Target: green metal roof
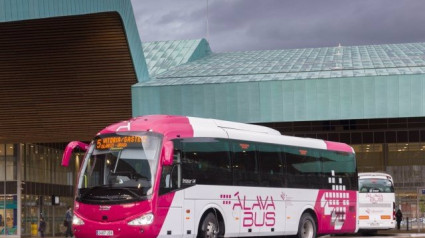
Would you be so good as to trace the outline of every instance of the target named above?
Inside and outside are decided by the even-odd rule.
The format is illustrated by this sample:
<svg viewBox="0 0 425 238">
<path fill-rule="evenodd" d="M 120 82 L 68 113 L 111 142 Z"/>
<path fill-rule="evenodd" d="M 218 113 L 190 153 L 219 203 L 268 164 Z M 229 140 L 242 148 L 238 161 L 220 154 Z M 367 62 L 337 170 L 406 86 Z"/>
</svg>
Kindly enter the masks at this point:
<svg viewBox="0 0 425 238">
<path fill-rule="evenodd" d="M 343 46 L 320 48 L 296 49 L 218 53 L 209 54 L 200 59 L 173 67 L 162 67 L 161 72 L 157 71 L 152 80 L 138 84 L 140 86 L 149 86 L 195 84 L 239 82 L 308 79 L 350 77 L 379 76 L 413 74 L 425 74 L 425 43 L 408 43 L 403 44 L 366 45 L 362 46 Z M 149 57 L 146 57 L 149 66 L 151 65 Z"/>
<path fill-rule="evenodd" d="M 199 39 L 195 40 L 167 41 L 147 42 L 143 43 L 143 49 L 148 67 L 149 72 L 151 77 L 164 72 L 176 66 L 199 59 L 210 54 L 211 52 L 209 45 L 207 41 L 203 39 Z"/>
<path fill-rule="evenodd" d="M 153 77 L 150 81 L 138 83 L 132 86 L 133 116 L 151 114 L 174 114 L 214 118 L 244 122 L 272 122 L 384 118 L 413 117 L 425 117 L 425 43 L 400 44 L 338 47 L 221 53 L 212 53 L 196 60 L 171 67 Z"/>
</svg>

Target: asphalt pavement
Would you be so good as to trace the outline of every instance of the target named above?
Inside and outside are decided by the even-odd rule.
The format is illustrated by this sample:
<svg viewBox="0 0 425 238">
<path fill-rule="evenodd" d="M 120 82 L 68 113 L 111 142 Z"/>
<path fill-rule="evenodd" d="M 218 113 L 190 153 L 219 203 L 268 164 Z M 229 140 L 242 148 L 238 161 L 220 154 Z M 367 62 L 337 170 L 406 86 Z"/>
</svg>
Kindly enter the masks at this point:
<svg viewBox="0 0 425 238">
<path fill-rule="evenodd" d="M 394 229 L 390 230 L 380 231 L 377 234 L 373 235 L 367 235 L 355 234 L 351 235 L 333 236 L 331 235 L 321 236 L 322 238 L 331 237 L 352 238 L 350 237 L 357 238 L 361 237 L 370 238 L 386 238 L 397 237 L 395 238 L 410 237 L 419 238 L 421 237 L 425 238 L 425 229 L 421 229 L 418 233 L 417 229 L 410 230 L 406 230 L 406 228 L 403 229 L 399 230 Z M 63 235 L 61 236 L 57 236 L 53 237 L 51 236 L 47 236 L 44 238 L 53 238 L 64 237 Z"/>
</svg>

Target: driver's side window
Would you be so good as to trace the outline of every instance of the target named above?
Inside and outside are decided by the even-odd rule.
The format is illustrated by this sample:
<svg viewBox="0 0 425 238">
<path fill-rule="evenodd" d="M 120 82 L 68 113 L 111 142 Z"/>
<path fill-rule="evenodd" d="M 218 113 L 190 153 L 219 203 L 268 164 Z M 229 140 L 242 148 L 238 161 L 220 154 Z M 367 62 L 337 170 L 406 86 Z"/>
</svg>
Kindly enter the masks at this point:
<svg viewBox="0 0 425 238">
<path fill-rule="evenodd" d="M 164 194 L 181 188 L 181 151 L 179 147 L 180 144 L 179 141 L 174 141 L 173 140 L 174 144 L 173 165 L 169 166 L 163 166 L 162 170 L 159 195 L 160 194 Z"/>
</svg>

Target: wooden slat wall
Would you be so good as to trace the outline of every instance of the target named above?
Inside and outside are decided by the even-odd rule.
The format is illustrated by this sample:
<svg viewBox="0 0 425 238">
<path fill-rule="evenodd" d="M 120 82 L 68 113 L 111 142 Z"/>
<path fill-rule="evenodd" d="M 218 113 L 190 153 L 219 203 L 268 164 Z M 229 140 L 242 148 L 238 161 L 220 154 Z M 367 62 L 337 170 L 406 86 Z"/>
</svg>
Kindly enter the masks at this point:
<svg viewBox="0 0 425 238">
<path fill-rule="evenodd" d="M 0 24 L 0 143 L 23 142 L 65 142 L 73 140 L 89 140 L 102 128 L 112 123 L 131 117 L 131 86 L 137 81 L 122 23 L 117 12 L 95 14 L 4 23 Z"/>
</svg>

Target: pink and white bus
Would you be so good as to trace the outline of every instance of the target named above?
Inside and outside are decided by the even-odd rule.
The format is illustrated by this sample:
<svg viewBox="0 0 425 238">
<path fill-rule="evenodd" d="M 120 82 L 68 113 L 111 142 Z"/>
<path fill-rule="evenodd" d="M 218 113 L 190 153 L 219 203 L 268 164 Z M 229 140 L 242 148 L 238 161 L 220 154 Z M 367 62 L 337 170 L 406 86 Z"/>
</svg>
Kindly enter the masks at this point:
<svg viewBox="0 0 425 238">
<path fill-rule="evenodd" d="M 357 204 L 358 182 L 354 150 L 346 144 L 314 139 L 285 136 L 273 129 L 261 126 L 218 120 L 182 116 L 152 115 L 134 118 L 111 125 L 100 131 L 89 145 L 79 142 L 70 142 L 64 153 L 62 164 L 67 167 L 73 149 L 78 146 L 87 151 L 78 177 L 74 209 L 73 230 L 76 237 L 216 237 L 297 235 L 301 238 L 312 238 L 320 234 L 357 233 Z"/>
</svg>

